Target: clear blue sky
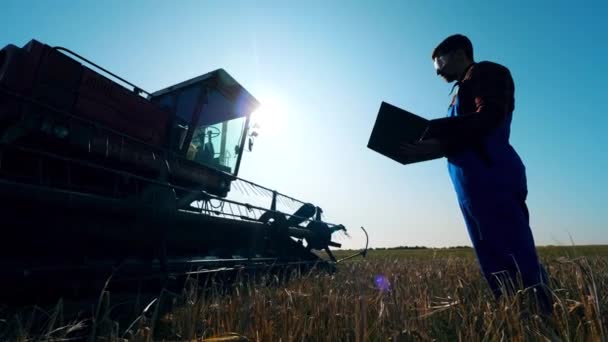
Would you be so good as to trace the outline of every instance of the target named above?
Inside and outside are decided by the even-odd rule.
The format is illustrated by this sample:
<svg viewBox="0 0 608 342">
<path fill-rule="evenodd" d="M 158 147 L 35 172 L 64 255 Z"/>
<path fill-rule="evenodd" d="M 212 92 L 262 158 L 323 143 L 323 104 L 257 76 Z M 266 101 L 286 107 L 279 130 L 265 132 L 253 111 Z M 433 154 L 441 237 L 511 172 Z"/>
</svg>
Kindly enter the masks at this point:
<svg viewBox="0 0 608 342">
<path fill-rule="evenodd" d="M 532 229 L 538 244 L 570 244 L 570 234 L 576 244 L 608 243 L 606 201 L 608 194 L 606 175 L 608 160 L 603 151 L 608 144 L 607 92 L 608 56 L 607 1 L 273 1 L 2 1 L 0 45 L 11 43 L 21 46 L 33 38 L 72 49 L 150 91 L 157 90 L 220 67 L 225 69 L 262 102 L 278 102 L 282 112 L 277 124 L 265 127 L 253 150 L 243 158 L 240 176 L 322 206 L 331 222 L 344 223 L 353 233 L 352 239 L 341 239 L 346 247 L 357 247 L 363 242 L 357 228 L 364 225 L 371 234 L 371 246 L 421 245 L 440 246 L 470 244 L 447 172 L 445 159 L 408 166 L 400 165 L 365 148 L 381 100 L 389 102 L 429 118 L 444 117 L 448 104 L 450 87 L 435 75 L 429 53 L 446 35 L 464 33 L 473 41 L 477 60 L 490 60 L 509 66 L 516 84 L 516 103 L 511 140 L 527 166 Z"/>
</svg>

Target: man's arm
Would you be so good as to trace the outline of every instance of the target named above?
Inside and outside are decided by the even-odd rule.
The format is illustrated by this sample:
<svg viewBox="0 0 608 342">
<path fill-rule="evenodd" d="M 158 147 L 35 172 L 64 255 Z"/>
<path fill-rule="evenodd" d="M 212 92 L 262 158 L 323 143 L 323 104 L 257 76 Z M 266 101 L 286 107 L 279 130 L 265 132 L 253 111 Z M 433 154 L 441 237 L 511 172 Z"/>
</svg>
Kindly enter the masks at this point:
<svg viewBox="0 0 608 342">
<path fill-rule="evenodd" d="M 443 155 L 443 148 L 442 144 L 439 140 L 435 139 L 427 139 L 412 143 L 404 143 L 399 146 L 399 151 L 405 156 L 412 158 L 436 158 Z"/>
<path fill-rule="evenodd" d="M 439 140 L 452 150 L 469 147 L 478 143 L 485 137 L 494 131 L 503 121 L 508 113 L 512 112 L 514 107 L 514 86 L 512 78 L 507 68 L 494 64 L 488 65 L 475 65 L 463 81 L 462 95 L 474 101 L 474 111 L 466 113 L 453 117 L 431 120 L 429 127 L 423 136 L 422 140 L 433 138 Z"/>
</svg>

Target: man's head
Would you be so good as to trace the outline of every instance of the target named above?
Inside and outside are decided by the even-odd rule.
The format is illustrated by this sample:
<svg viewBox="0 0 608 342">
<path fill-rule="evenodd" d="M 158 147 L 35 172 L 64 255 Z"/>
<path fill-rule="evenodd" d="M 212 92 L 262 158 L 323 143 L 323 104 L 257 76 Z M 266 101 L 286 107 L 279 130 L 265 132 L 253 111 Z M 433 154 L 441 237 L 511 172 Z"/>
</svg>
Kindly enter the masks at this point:
<svg viewBox="0 0 608 342">
<path fill-rule="evenodd" d="M 441 76 L 449 83 L 461 79 L 469 65 L 474 61 L 473 49 L 471 41 L 464 35 L 457 34 L 448 37 L 439 44 L 432 52 L 432 57 L 437 74 Z"/>
</svg>

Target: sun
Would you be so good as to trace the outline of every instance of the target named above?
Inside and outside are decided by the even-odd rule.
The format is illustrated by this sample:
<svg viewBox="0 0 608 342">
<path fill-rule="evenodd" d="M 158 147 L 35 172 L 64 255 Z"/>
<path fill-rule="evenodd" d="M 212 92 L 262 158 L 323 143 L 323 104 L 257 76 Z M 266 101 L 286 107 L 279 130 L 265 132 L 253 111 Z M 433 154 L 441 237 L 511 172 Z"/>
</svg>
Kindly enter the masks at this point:
<svg viewBox="0 0 608 342">
<path fill-rule="evenodd" d="M 276 131 L 280 130 L 284 122 L 286 114 L 286 108 L 282 101 L 275 96 L 265 96 L 260 98 L 260 106 L 255 111 L 251 113 L 251 117 L 250 119 L 252 127 L 257 125 L 262 132 L 271 133 L 276 133 Z"/>
</svg>

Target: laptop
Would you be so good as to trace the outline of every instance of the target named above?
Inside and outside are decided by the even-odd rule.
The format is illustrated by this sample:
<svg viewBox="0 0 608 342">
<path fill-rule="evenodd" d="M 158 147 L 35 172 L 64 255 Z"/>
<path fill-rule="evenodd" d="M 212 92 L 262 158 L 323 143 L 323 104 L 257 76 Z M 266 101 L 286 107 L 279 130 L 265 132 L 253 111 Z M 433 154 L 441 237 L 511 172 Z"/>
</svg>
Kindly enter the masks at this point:
<svg viewBox="0 0 608 342">
<path fill-rule="evenodd" d="M 414 163 L 440 158 L 445 156 L 445 152 L 438 147 L 429 151 L 422 152 L 418 151 L 404 151 L 401 145 L 408 144 L 412 144 L 416 146 L 429 126 L 430 121 L 408 111 L 382 101 L 373 129 L 371 133 L 367 147 L 379 153 L 404 165 Z"/>
</svg>

